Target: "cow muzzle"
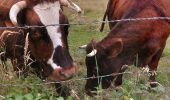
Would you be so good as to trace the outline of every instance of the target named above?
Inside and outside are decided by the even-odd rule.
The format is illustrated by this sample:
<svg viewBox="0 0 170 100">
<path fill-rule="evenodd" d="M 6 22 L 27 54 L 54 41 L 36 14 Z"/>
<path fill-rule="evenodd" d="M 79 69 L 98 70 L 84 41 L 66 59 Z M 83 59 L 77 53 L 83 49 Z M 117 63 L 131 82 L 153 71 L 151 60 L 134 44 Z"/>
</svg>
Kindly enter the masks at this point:
<svg viewBox="0 0 170 100">
<path fill-rule="evenodd" d="M 76 75 L 77 71 L 77 67 L 74 63 L 72 66 L 63 68 L 57 68 L 53 70 L 51 77 L 52 80 L 57 81 L 64 81 L 70 79 L 74 76 Z"/>
</svg>

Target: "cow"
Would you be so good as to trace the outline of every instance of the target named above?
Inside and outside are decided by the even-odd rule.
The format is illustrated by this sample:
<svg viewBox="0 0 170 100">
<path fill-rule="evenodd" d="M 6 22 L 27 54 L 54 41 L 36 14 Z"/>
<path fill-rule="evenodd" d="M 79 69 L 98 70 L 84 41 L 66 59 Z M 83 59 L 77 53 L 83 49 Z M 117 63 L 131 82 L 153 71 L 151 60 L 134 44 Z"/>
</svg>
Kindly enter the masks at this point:
<svg viewBox="0 0 170 100">
<path fill-rule="evenodd" d="M 112 28 L 110 32 L 101 41 L 97 41 L 93 40 L 87 45 L 86 50 L 87 55 L 85 60 L 87 68 L 87 77 L 91 77 L 86 81 L 85 89 L 89 95 L 93 95 L 92 91 L 96 91 L 96 87 L 98 87 L 100 83 L 103 89 L 105 89 L 111 85 L 114 79 L 114 86 L 120 86 L 122 83 L 122 78 L 123 74 L 117 74 L 122 73 L 127 69 L 127 67 L 134 64 L 142 68 L 149 67 L 149 81 L 151 87 L 157 87 L 156 75 L 157 67 L 168 37 L 170 32 L 170 22 L 168 19 L 160 20 L 162 19 L 150 20 L 146 19 L 151 17 L 158 18 L 164 17 L 165 18 L 170 17 L 170 8 L 169 6 L 170 2 L 166 0 L 110 0 L 108 5 L 110 5 L 107 9 L 109 10 L 108 14 L 112 13 L 113 16 L 112 19 L 135 19 L 144 18 L 147 20 L 129 21 L 121 21 L 114 23 L 110 24 Z M 97 77 L 100 76 L 111 75 L 106 77 Z"/>
<path fill-rule="evenodd" d="M 126 10 L 123 9 L 128 9 L 129 5 L 130 5 L 134 4 L 130 2 L 125 0 L 126 1 L 116 0 L 109 0 L 107 6 L 107 8 L 104 14 L 103 18 L 103 22 L 100 27 L 100 32 L 102 32 L 104 28 L 105 22 L 104 22 L 106 19 L 107 16 L 107 20 L 110 21 L 115 20 L 119 20 L 123 18 L 122 15 L 123 17 L 124 13 L 127 13 Z M 114 21 L 116 22 L 110 22 L 109 25 L 110 31 L 118 21 Z M 118 9 L 120 10 L 115 10 L 115 8 Z M 120 5 L 117 5 L 118 4 Z"/>
<path fill-rule="evenodd" d="M 103 18 L 103 22 L 100 27 L 100 32 L 102 32 L 104 28 L 105 22 L 104 22 L 106 19 L 107 16 L 108 21 L 116 20 L 120 20 L 122 17 L 125 12 L 126 14 L 126 10 L 123 9 L 128 9 L 129 5 L 130 5 L 134 4 L 128 1 L 124 1 L 114 0 L 109 0 L 107 6 L 107 8 L 104 14 Z M 109 25 L 110 31 L 114 26 L 114 24 L 115 26 L 117 22 L 110 22 Z M 117 7 L 115 8 L 120 10 L 116 10 L 114 9 L 115 7 Z M 120 5 L 117 5 L 118 4 Z"/>
<path fill-rule="evenodd" d="M 74 10 L 79 13 L 81 13 L 81 8 L 74 3 L 69 0 L 0 0 L 0 23 L 1 27 L 19 27 L 23 27 L 28 26 L 27 28 L 3 29 L 1 28 L 0 33 L 0 39 L 1 43 L 0 44 L 1 48 L 5 46 L 5 53 L 2 53 L 1 58 L 3 61 L 5 58 L 9 58 L 11 60 L 14 70 L 19 75 L 22 71 L 24 75 L 28 69 L 27 65 L 29 65 L 34 68 L 35 68 L 37 72 L 42 72 L 44 78 L 49 77 L 55 81 L 62 81 L 67 80 L 71 78 L 76 74 L 77 68 L 73 61 L 72 57 L 70 55 L 67 40 L 69 24 L 68 19 L 63 12 L 63 5 Z M 42 26 L 40 27 L 30 27 L 32 26 Z M 68 24 L 66 25 L 58 25 L 60 24 Z"/>
</svg>

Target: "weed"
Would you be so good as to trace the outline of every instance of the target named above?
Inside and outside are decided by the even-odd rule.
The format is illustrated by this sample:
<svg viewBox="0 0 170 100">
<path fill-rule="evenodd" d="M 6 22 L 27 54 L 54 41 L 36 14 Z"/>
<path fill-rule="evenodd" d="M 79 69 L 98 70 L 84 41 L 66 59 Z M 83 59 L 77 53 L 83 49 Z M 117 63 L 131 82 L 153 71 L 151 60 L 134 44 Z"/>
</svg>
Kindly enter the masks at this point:
<svg viewBox="0 0 170 100">
<path fill-rule="evenodd" d="M 167 44 L 159 64 L 157 79 L 160 84 L 159 87 L 152 89 L 149 88 L 148 77 L 145 73 L 138 76 L 139 69 L 131 65 L 127 71 L 136 72 L 135 74 L 125 74 L 123 78 L 124 81 L 117 91 L 111 87 L 107 90 L 103 90 L 100 85 L 98 88 L 98 93 L 97 97 L 90 97 L 85 94 L 84 88 L 86 80 L 76 81 L 71 81 L 63 85 L 68 86 L 73 93 L 67 100 L 78 100 L 76 99 L 85 100 L 97 100 L 99 99 L 114 100 L 156 100 L 160 99 L 165 100 L 169 100 L 170 96 L 170 66 L 169 68 L 170 60 L 170 41 L 168 39 Z M 74 79 L 86 77 L 86 68 L 84 60 L 86 55 L 84 50 L 79 50 L 78 47 L 84 44 L 88 44 L 91 39 L 95 39 L 100 40 L 107 34 L 108 30 L 107 25 L 105 28 L 105 32 L 101 33 L 100 34 L 98 30 L 100 25 L 96 24 L 97 25 L 88 24 L 90 25 L 70 26 L 69 33 L 68 37 L 69 49 L 74 60 L 78 67 L 78 73 Z M 0 85 L 0 99 L 11 100 L 63 100 L 63 97 L 57 97 L 56 94 L 55 89 L 51 83 L 50 85 L 30 86 L 18 86 L 20 87 L 11 86 L 5 87 Z M 65 12 L 69 19 L 70 23 L 85 23 L 93 21 L 102 20 L 103 16 L 106 6 L 107 0 L 76 0 L 77 2 L 84 11 L 84 14 L 80 18 L 71 11 L 65 8 Z M 0 64 L 0 84 L 33 84 L 42 83 L 41 79 L 33 74 L 29 74 L 28 78 L 22 79 L 18 79 L 11 65 L 8 60 L 7 65 L 7 70 L 8 74 L 7 75 Z"/>
</svg>

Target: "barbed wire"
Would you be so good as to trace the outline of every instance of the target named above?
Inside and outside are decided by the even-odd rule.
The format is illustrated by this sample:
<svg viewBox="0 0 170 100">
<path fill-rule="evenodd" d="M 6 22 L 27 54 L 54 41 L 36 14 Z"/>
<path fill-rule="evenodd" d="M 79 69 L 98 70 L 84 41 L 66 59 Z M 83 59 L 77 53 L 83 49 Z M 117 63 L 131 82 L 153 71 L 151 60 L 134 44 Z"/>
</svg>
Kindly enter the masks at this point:
<svg viewBox="0 0 170 100">
<path fill-rule="evenodd" d="M 40 86 L 53 84 L 60 83 L 65 83 L 79 81 L 91 79 L 102 78 L 108 77 L 115 76 L 123 74 L 133 74 L 137 73 L 141 75 L 142 74 L 146 73 L 144 70 L 140 70 L 136 72 L 129 72 L 131 71 L 127 72 L 117 73 L 113 73 L 105 75 L 97 76 L 88 77 L 80 78 L 72 79 L 64 81 L 58 81 L 60 82 L 55 81 L 51 81 L 47 82 L 46 81 L 42 81 L 42 83 L 34 83 L 20 84 L 11 84 L 13 83 L 10 84 L 0 83 L 0 87 L 3 87 L 1 86 L 6 87 L 10 87 L 8 86 L 15 87 L 23 87 L 36 86 Z M 153 71 L 155 72 L 154 73 L 169 72 L 170 72 L 170 70 L 165 70 L 167 71 Z M 151 72 L 154 72 L 152 71 L 147 71 L 147 73 Z"/>
<path fill-rule="evenodd" d="M 148 17 L 146 18 L 135 18 L 123 19 L 115 20 L 107 21 L 109 20 L 103 21 L 94 21 L 85 23 L 81 23 L 80 21 L 80 23 L 76 23 L 64 24 L 54 24 L 39 26 L 40 25 L 27 26 L 29 25 L 21 26 L 16 26 L 6 27 L 2 26 L 1 25 L 0 30 L 13 29 L 22 29 L 37 28 L 42 28 L 52 26 L 68 26 L 72 25 L 70 26 L 75 25 L 91 25 L 95 24 L 108 23 L 122 22 L 133 21 L 137 21 L 152 20 L 170 20 L 170 17 Z"/>
<path fill-rule="evenodd" d="M 114 74 L 116 73 L 112 74 L 114 73 L 111 74 L 99 76 L 93 77 L 95 76 L 91 77 L 87 77 L 74 79 L 66 80 L 67 81 L 54 82 L 54 81 L 42 83 L 32 84 L 6 84 L 0 83 L 0 86 L 11 86 L 16 87 L 29 86 L 37 86 L 46 85 L 60 83 L 64 83 L 72 81 L 78 81 L 91 79 L 100 78 L 109 77 L 110 76 L 124 74 L 132 74 L 132 72 L 122 72 L 124 73 L 120 73 Z"/>
</svg>

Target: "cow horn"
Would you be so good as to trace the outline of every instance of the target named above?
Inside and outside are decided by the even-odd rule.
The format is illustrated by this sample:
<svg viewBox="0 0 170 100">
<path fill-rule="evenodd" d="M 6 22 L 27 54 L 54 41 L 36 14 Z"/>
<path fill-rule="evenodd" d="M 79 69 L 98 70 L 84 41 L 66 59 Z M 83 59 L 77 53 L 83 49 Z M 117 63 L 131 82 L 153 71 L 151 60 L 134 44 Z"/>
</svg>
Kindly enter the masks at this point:
<svg viewBox="0 0 170 100">
<path fill-rule="evenodd" d="M 82 49 L 86 49 L 87 45 L 83 45 L 78 48 Z"/>
<path fill-rule="evenodd" d="M 19 2 L 18 2 L 12 6 L 10 10 L 9 15 L 11 22 L 15 25 L 17 25 L 17 16 L 20 11 L 25 8 L 26 8 L 27 4 L 26 5 L 26 1 L 21 1 Z"/>
<path fill-rule="evenodd" d="M 70 0 L 60 0 L 61 5 L 66 6 L 69 8 L 73 9 L 74 10 L 79 13 L 81 13 L 82 9 L 81 11 L 81 8 Z"/>
<path fill-rule="evenodd" d="M 97 50 L 95 49 L 93 49 L 91 53 L 87 54 L 87 57 L 92 57 L 96 55 L 97 54 Z"/>
</svg>

